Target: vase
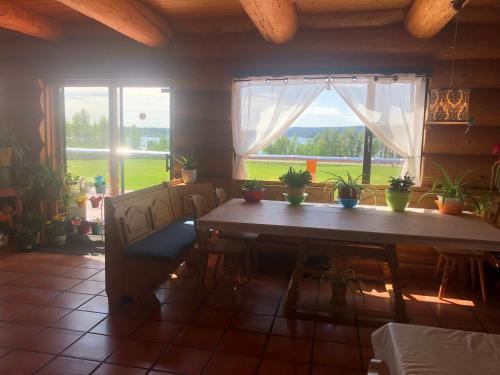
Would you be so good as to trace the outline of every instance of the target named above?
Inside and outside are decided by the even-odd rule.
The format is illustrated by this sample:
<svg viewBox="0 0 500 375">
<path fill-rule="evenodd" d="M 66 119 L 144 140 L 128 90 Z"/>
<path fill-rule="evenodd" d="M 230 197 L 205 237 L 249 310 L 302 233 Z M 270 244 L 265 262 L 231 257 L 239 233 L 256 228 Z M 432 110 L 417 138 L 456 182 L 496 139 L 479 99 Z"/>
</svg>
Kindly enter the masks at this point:
<svg viewBox="0 0 500 375">
<path fill-rule="evenodd" d="M 338 200 L 343 207 L 346 208 L 353 208 L 358 205 L 359 201 L 359 199 L 345 198 L 339 198 Z"/>
<path fill-rule="evenodd" d="M 459 215 L 463 212 L 464 206 L 464 201 L 459 198 L 450 198 L 452 197 L 443 198 L 442 196 L 438 196 L 438 198 L 435 202 L 440 213 L 444 214 L 453 215 Z"/>
<path fill-rule="evenodd" d="M 56 235 L 52 235 L 51 240 L 51 244 L 58 246 L 61 246 L 66 244 L 67 236 L 66 234 L 58 234 Z"/>
<path fill-rule="evenodd" d="M 407 207 L 410 201 L 411 195 L 411 191 L 394 191 L 387 189 L 385 191 L 385 197 L 387 205 L 392 211 L 397 212 L 404 212 Z"/>
<path fill-rule="evenodd" d="M 195 183 L 197 179 L 197 170 L 195 169 L 182 169 L 181 172 L 182 179 L 184 183 L 188 184 Z"/>
<path fill-rule="evenodd" d="M 256 203 L 260 202 L 263 198 L 263 196 L 265 189 L 256 190 L 252 190 L 244 189 L 243 187 L 244 198 L 246 202 L 252 203 Z"/>
</svg>

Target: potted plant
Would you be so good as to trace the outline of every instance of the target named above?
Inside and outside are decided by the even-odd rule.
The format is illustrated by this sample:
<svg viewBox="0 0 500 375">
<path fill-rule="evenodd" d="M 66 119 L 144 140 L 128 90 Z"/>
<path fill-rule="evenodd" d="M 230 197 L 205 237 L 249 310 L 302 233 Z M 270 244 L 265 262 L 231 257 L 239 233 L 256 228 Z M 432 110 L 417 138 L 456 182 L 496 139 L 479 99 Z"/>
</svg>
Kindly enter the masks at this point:
<svg viewBox="0 0 500 375">
<path fill-rule="evenodd" d="M 0 248 L 8 245 L 10 234 L 11 229 L 10 224 L 10 217 L 1 213 L 0 214 Z"/>
<path fill-rule="evenodd" d="M 289 203 L 293 205 L 299 205 L 305 200 L 306 196 L 305 190 L 307 186 L 311 184 L 312 180 L 312 176 L 309 171 L 295 170 L 294 168 L 290 167 L 286 173 L 279 177 L 279 180 L 285 183 L 287 190 L 286 197 Z"/>
<path fill-rule="evenodd" d="M 493 205 L 493 198 L 492 194 L 488 193 L 484 193 L 478 196 L 472 196 L 471 198 L 471 202 L 473 210 L 475 214 L 483 219 L 487 217 L 487 215 L 492 207 Z"/>
<path fill-rule="evenodd" d="M 183 181 L 187 184 L 191 183 L 195 183 L 197 179 L 197 160 L 195 156 L 190 156 L 176 155 L 175 159 L 178 163 L 182 165 L 181 174 Z"/>
<path fill-rule="evenodd" d="M 35 243 L 39 245 L 40 239 L 40 235 L 43 229 L 43 226 L 45 221 L 44 217 L 40 214 L 32 211 L 27 211 L 22 219 L 22 226 L 33 233 L 35 237 Z"/>
<path fill-rule="evenodd" d="M 244 194 L 244 198 L 247 202 L 256 203 L 262 201 L 264 191 L 265 191 L 263 182 L 255 179 L 246 181 L 242 184 L 242 190 Z"/>
<path fill-rule="evenodd" d="M 51 243 L 54 245 L 63 245 L 66 243 L 67 235 L 67 231 L 68 225 L 65 217 L 58 215 L 52 217 L 52 220 L 46 222 Z"/>
<path fill-rule="evenodd" d="M 106 190 L 106 182 L 103 176 L 101 175 L 97 175 L 94 180 L 94 185 L 96 193 L 97 194 L 105 194 Z"/>
<path fill-rule="evenodd" d="M 23 175 L 21 179 L 20 189 L 26 202 L 31 202 L 35 199 L 55 201 L 61 198 L 63 183 L 63 179 L 49 166 L 43 164 L 35 164 L 29 168 L 25 168 Z M 49 165 L 52 163 L 49 160 Z"/>
<path fill-rule="evenodd" d="M 103 235 L 103 227 L 102 223 L 99 219 L 95 219 L 90 222 L 91 226 L 92 234 L 95 235 Z"/>
<path fill-rule="evenodd" d="M 66 173 L 65 177 L 64 178 L 64 184 L 63 189 L 65 193 L 71 193 L 76 194 L 80 193 L 80 180 L 81 182 L 80 176 L 71 174 L 72 173 Z"/>
<path fill-rule="evenodd" d="M 385 191 L 385 196 L 387 204 L 391 209 L 392 211 L 399 212 L 403 212 L 407 207 L 410 201 L 411 195 L 411 187 L 415 185 L 415 178 L 407 174 L 405 174 L 403 178 L 399 177 L 399 178 L 390 177 L 389 182 L 390 186 Z"/>
<path fill-rule="evenodd" d="M 30 229 L 23 226 L 17 230 L 16 237 L 16 241 L 18 249 L 18 250 L 23 251 L 28 251 L 32 250 L 35 244 L 36 244 L 37 238 L 36 234 L 31 230 Z"/>
<path fill-rule="evenodd" d="M 17 139 L 13 134 L 13 131 L 10 129 L 4 129 L 0 134 L 0 188 L 12 188 L 11 173 L 11 166 L 16 162 L 20 162 L 22 159 L 24 151 L 24 145 L 20 142 Z"/>
<path fill-rule="evenodd" d="M 458 215 L 463 212 L 465 201 L 468 195 L 466 189 L 466 183 L 464 179 L 468 172 L 453 179 L 442 166 L 436 163 L 434 163 L 440 170 L 442 174 L 442 178 L 434 179 L 433 183 L 430 189 L 420 197 L 418 202 L 419 204 L 424 197 L 432 195 L 438 197 L 435 201 L 438 208 L 439 212 L 445 214 Z"/>
<path fill-rule="evenodd" d="M 334 184 L 333 189 L 333 193 L 337 192 L 338 197 L 338 201 L 346 208 L 352 208 L 356 206 L 359 202 L 363 195 L 363 190 L 367 190 L 371 192 L 374 197 L 376 197 L 371 190 L 362 186 L 359 182 L 362 178 L 362 175 L 355 178 L 352 177 L 348 171 L 346 178 L 332 173 L 326 172 L 332 176 L 332 177 L 323 182 L 331 182 Z"/>
<path fill-rule="evenodd" d="M 91 196 L 89 199 L 91 203 L 92 208 L 98 208 L 100 203 L 102 200 L 102 196 Z"/>
<path fill-rule="evenodd" d="M 84 194 L 79 194 L 75 196 L 74 200 L 75 202 L 79 208 L 85 208 L 87 199 L 87 196 Z"/>
<path fill-rule="evenodd" d="M 339 268 L 332 266 L 326 271 L 313 277 L 320 278 L 320 282 L 326 282 L 330 283 L 332 292 L 331 299 L 331 307 L 346 305 L 346 295 L 348 291 L 354 294 L 358 291 L 360 292 L 362 297 L 364 298 L 363 288 L 363 284 L 356 276 L 354 271 L 350 268 Z"/>
</svg>

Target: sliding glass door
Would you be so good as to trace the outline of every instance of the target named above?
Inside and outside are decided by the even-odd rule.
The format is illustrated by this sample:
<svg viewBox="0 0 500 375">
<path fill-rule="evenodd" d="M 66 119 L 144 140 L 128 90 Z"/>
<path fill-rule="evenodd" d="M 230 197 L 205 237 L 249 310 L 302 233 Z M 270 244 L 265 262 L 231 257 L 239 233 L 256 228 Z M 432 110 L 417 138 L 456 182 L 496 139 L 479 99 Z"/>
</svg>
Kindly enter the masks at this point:
<svg viewBox="0 0 500 375">
<path fill-rule="evenodd" d="M 85 87 L 69 86 L 62 89 L 62 97 L 64 108 L 64 136 L 67 172 L 85 178 L 91 187 L 97 175 L 102 175 L 107 182 L 108 194 L 118 194 L 151 186 L 170 179 L 168 168 L 170 153 L 170 92 L 167 87 L 133 87 L 129 86 Z"/>
</svg>

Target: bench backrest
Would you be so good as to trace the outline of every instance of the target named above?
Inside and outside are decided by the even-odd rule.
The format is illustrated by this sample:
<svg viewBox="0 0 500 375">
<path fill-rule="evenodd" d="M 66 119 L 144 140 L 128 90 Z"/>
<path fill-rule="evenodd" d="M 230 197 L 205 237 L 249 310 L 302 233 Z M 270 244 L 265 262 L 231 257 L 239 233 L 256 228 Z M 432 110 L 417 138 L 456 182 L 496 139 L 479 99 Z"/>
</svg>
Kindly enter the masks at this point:
<svg viewBox="0 0 500 375">
<path fill-rule="evenodd" d="M 216 207 L 216 200 L 214 186 L 212 183 L 198 183 L 194 184 L 179 184 L 170 186 L 170 190 L 174 215 L 176 219 L 192 218 L 192 208 L 190 200 L 190 197 L 195 194 L 202 195 L 207 202 L 208 206 L 212 209 Z"/>
</svg>

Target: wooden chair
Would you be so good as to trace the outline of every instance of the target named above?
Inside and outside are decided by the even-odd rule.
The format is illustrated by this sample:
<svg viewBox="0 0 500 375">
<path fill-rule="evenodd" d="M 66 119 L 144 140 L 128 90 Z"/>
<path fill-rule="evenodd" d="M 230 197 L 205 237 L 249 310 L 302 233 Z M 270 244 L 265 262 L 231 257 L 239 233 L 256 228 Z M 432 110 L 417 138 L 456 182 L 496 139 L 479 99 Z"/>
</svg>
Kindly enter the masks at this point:
<svg viewBox="0 0 500 375">
<path fill-rule="evenodd" d="M 220 238 L 216 235 L 212 237 L 209 232 L 205 231 L 199 229 L 197 223 L 198 218 L 208 213 L 210 209 L 205 198 L 201 195 L 192 195 L 190 199 L 192 206 L 192 211 L 198 238 L 197 247 L 201 254 L 202 260 L 199 276 L 199 285 L 201 289 L 204 285 L 208 263 L 209 255 L 215 255 L 218 259 L 214 272 L 216 275 L 218 266 L 222 263 L 223 258 L 228 267 L 233 283 L 233 288 L 237 293 L 241 282 L 241 278 L 242 260 L 244 259 L 245 249 L 241 240 Z"/>
<path fill-rule="evenodd" d="M 245 276 L 249 279 L 251 278 L 252 270 L 252 260 L 251 262 L 253 245 L 259 236 L 257 233 L 241 232 L 228 231 L 219 232 L 219 237 L 229 239 L 236 239 L 242 241 L 245 248 Z M 224 204 L 227 200 L 227 196 L 225 190 L 221 188 L 216 188 L 215 191 L 217 206 Z M 218 258 L 219 263 L 220 258 Z M 217 270 L 218 263 L 216 267 Z"/>
<path fill-rule="evenodd" d="M 444 261 L 444 267 L 441 282 L 438 293 L 438 298 L 443 300 L 449 279 L 450 271 L 455 271 L 457 262 L 457 260 L 462 260 L 469 263 L 471 281 L 473 285 L 475 285 L 476 279 L 476 267 L 479 274 L 480 285 L 483 302 L 487 302 L 487 294 L 486 281 L 484 269 L 484 263 L 487 259 L 487 253 L 479 250 L 475 251 L 454 249 L 449 249 L 434 247 L 434 248 L 438 253 L 438 259 L 434 273 L 434 279 L 438 276 L 443 263 Z"/>
</svg>

